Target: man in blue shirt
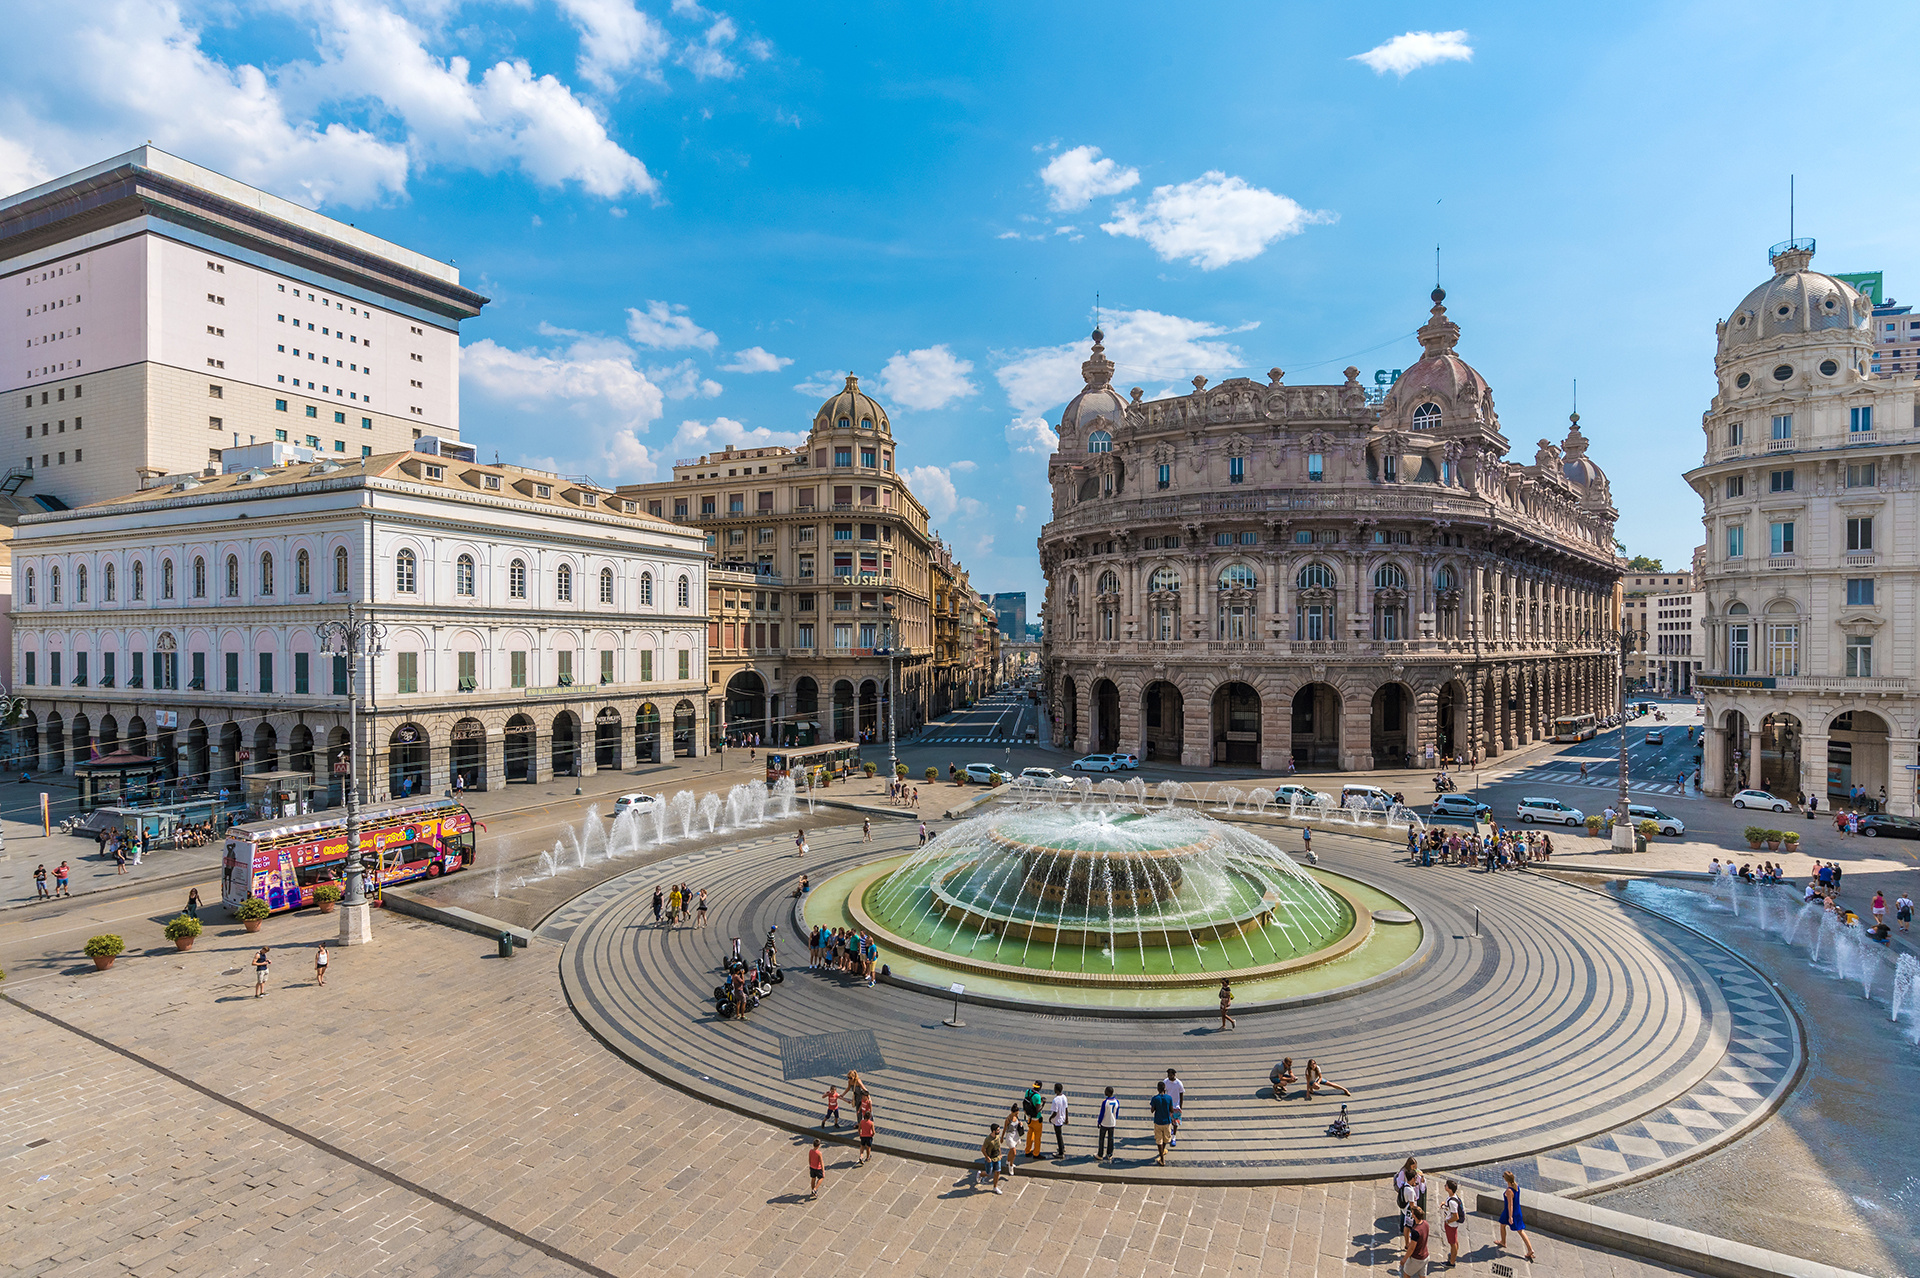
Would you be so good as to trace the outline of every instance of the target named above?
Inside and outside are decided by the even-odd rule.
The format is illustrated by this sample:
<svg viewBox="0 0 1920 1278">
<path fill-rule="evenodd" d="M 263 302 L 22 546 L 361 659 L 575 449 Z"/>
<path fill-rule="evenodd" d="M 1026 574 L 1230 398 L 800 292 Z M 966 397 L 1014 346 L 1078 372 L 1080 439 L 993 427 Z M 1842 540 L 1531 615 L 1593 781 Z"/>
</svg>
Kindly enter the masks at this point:
<svg viewBox="0 0 1920 1278">
<path fill-rule="evenodd" d="M 1165 1166 L 1167 1150 L 1172 1137 L 1172 1125 L 1174 1113 L 1173 1098 L 1168 1094 L 1166 1081 L 1162 1080 L 1157 1085 L 1157 1093 L 1150 1101 L 1155 1141 L 1158 1153 L 1157 1164 Z"/>
</svg>

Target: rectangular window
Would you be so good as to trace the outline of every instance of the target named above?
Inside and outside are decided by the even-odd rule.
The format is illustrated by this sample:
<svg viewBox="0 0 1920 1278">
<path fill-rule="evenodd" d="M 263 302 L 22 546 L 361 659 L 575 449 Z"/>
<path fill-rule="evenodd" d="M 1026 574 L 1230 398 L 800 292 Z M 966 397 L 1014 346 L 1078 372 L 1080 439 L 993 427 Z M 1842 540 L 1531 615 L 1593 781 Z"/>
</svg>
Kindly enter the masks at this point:
<svg viewBox="0 0 1920 1278">
<path fill-rule="evenodd" d="M 475 691 L 478 687 L 477 672 L 477 653 L 470 651 L 457 652 L 457 667 L 458 689 L 463 692 Z"/>
<path fill-rule="evenodd" d="M 204 690 L 206 685 L 206 654 L 202 652 L 193 652 L 191 656 L 191 675 L 190 686 L 197 690 Z"/>
<path fill-rule="evenodd" d="M 1847 637 L 1845 654 L 1845 673 L 1846 677 L 1865 678 L 1872 677 L 1872 637 Z"/>
<path fill-rule="evenodd" d="M 1737 498 L 1744 495 L 1744 476 L 1731 476 L 1726 479 L 1726 497 L 1731 498 Z"/>
<path fill-rule="evenodd" d="M 1872 432 L 1873 428 L 1873 411 L 1870 405 L 1850 408 L 1850 433 L 1855 434 Z"/>
<path fill-rule="evenodd" d="M 1736 525 L 1726 529 L 1727 558 L 1740 558 L 1744 556 L 1744 527 Z"/>
<path fill-rule="evenodd" d="M 317 418 L 317 407 L 312 405 L 306 405 L 304 411 L 306 417 L 313 418 Z"/>
<path fill-rule="evenodd" d="M 600 683 L 605 684 L 610 684 L 614 682 L 614 653 L 610 650 L 604 650 L 599 653 L 600 675 Z"/>
<path fill-rule="evenodd" d="M 1769 473 L 1769 490 L 1774 493 L 1794 491 L 1794 470 L 1777 470 Z"/>
<path fill-rule="evenodd" d="M 1845 487 L 1850 488 L 1874 488 L 1877 484 L 1877 470 L 1875 462 L 1846 466 Z"/>
<path fill-rule="evenodd" d="M 1733 624 L 1728 626 L 1728 674 L 1735 676 L 1744 676 L 1749 673 L 1750 663 L 1750 628 L 1745 624 Z"/>
<path fill-rule="evenodd" d="M 1869 517 L 1847 519 L 1847 551 L 1852 552 L 1873 551 L 1873 519 Z"/>
<path fill-rule="evenodd" d="M 797 626 L 797 632 L 796 647 L 805 650 L 812 650 L 815 646 L 815 626 L 810 623 L 802 623 Z"/>
<path fill-rule="evenodd" d="M 1767 624 L 1769 674 L 1778 677 L 1792 677 L 1798 675 L 1798 624 L 1771 624 Z"/>
<path fill-rule="evenodd" d="M 849 467 L 852 463 L 852 452 L 850 448 L 835 448 L 833 455 L 833 466 L 838 467 Z"/>
<path fill-rule="evenodd" d="M 1783 441 L 1790 440 L 1793 436 L 1793 418 L 1791 414 L 1781 414 L 1772 416 L 1771 437 L 1774 441 Z"/>
<path fill-rule="evenodd" d="M 141 687 L 144 683 L 144 675 L 145 653 L 137 651 L 130 654 L 131 664 L 129 687 Z M 158 665 L 156 661 L 156 677 L 158 672 Z"/>
<path fill-rule="evenodd" d="M 509 654 L 510 672 L 510 686 L 517 688 L 523 688 L 527 686 L 527 651 L 514 651 Z"/>
<path fill-rule="evenodd" d="M 101 687 L 107 687 L 114 686 L 116 671 L 116 655 L 113 651 L 103 652 L 101 659 L 102 672 Z"/>
<path fill-rule="evenodd" d="M 877 453 L 875 449 L 863 448 L 860 451 L 861 463 L 862 468 L 875 468 L 877 460 Z"/>
<path fill-rule="evenodd" d="M 49 683 L 55 687 L 60 687 L 62 674 L 61 661 L 62 654 L 56 651 L 49 653 Z"/>
<path fill-rule="evenodd" d="M 653 651 L 649 648 L 643 648 L 639 653 L 639 682 L 648 683 L 653 680 Z"/>
<path fill-rule="evenodd" d="M 223 654 L 224 668 L 224 683 L 225 691 L 236 693 L 240 691 L 240 666 L 238 653 L 231 652 Z"/>
<path fill-rule="evenodd" d="M 1744 426 L 1742 422 L 1733 422 L 1728 425 L 1727 432 L 1727 444 L 1731 447 L 1739 447 L 1744 441 Z"/>
<path fill-rule="evenodd" d="M 849 649 L 853 646 L 852 641 L 852 623 L 835 623 L 834 628 L 834 648 L 839 649 Z"/>
<path fill-rule="evenodd" d="M 349 670 L 347 657 L 335 654 L 331 657 L 332 677 L 332 694 L 336 696 L 349 696 Z"/>
<path fill-rule="evenodd" d="M 24 656 L 24 684 L 31 686 L 37 684 L 36 654 L 28 651 Z"/>
<path fill-rule="evenodd" d="M 558 682 L 563 686 L 573 684 L 573 653 L 570 649 L 556 653 Z"/>
<path fill-rule="evenodd" d="M 1308 454 L 1307 461 L 1307 479 L 1312 482 L 1322 482 L 1324 478 L 1324 458 L 1322 454 Z"/>
<path fill-rule="evenodd" d="M 303 652 L 295 652 L 293 660 L 293 692 L 297 695 L 308 695 L 310 691 L 310 654 Z"/>
<path fill-rule="evenodd" d="M 397 692 L 403 694 L 418 693 L 418 653 L 410 652 L 397 653 Z"/>
<path fill-rule="evenodd" d="M 258 683 L 256 691 L 263 693 L 271 693 L 273 689 L 273 654 L 266 652 L 258 653 Z"/>
<path fill-rule="evenodd" d="M 1157 489 L 1170 489 L 1172 466 L 1169 464 L 1160 464 L 1157 468 Z"/>
<path fill-rule="evenodd" d="M 1847 596 L 1846 601 L 1849 606 L 1873 606 L 1875 602 L 1875 579 L 1869 578 L 1847 579 Z"/>
<path fill-rule="evenodd" d="M 1235 484 L 1244 483 L 1245 473 L 1245 462 L 1243 457 L 1231 457 L 1229 461 L 1229 482 Z"/>
<path fill-rule="evenodd" d="M 685 681 L 690 680 L 690 651 L 686 649 L 677 650 L 678 680 Z"/>
</svg>

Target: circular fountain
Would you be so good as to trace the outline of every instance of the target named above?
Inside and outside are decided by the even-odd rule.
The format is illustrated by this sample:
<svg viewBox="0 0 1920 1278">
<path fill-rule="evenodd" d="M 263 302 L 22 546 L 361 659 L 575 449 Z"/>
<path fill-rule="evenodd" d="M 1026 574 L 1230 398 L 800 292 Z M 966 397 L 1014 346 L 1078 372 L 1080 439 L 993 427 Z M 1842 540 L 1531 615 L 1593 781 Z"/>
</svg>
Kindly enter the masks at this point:
<svg viewBox="0 0 1920 1278">
<path fill-rule="evenodd" d="M 1222 978 L 1263 981 L 1340 958 L 1366 942 L 1373 927 L 1370 902 L 1355 894 L 1363 888 L 1333 875 L 1315 877 L 1261 836 L 1190 810 L 1140 810 L 1084 804 L 1006 809 L 957 824 L 914 854 L 862 867 L 819 896 L 822 908 L 841 901 L 855 926 L 878 936 L 884 949 L 949 969 L 1018 982 L 1139 989 L 1212 985 Z"/>
</svg>

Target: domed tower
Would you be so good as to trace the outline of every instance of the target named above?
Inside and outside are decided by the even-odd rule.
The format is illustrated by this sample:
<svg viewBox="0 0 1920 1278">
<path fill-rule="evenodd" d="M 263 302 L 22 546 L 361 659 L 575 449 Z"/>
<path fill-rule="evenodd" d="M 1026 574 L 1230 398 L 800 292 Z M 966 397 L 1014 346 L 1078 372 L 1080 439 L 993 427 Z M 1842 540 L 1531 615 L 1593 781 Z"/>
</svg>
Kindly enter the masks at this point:
<svg viewBox="0 0 1920 1278">
<path fill-rule="evenodd" d="M 1124 440 L 1127 403 L 1111 385 L 1115 364 L 1104 355 L 1104 332 L 1096 328 L 1091 335 L 1091 355 L 1082 365 L 1084 388 L 1064 408 L 1058 430 L 1058 448 L 1049 465 L 1056 514 L 1075 502 L 1113 496 L 1121 491 L 1124 480 L 1124 461 L 1116 453 L 1116 440 Z"/>
<path fill-rule="evenodd" d="M 1582 505 L 1607 513 L 1610 518 L 1614 512 L 1611 501 L 1610 484 L 1605 472 L 1587 455 L 1589 442 L 1580 429 L 1578 411 L 1569 414 L 1570 428 L 1561 446 L 1561 476 L 1579 492 Z"/>
<path fill-rule="evenodd" d="M 825 400 L 815 414 L 808 443 L 813 465 L 820 468 L 855 468 L 868 471 L 894 472 L 894 450 L 887 411 L 881 404 L 860 390 L 858 376 L 848 373 L 843 388 Z"/>
<path fill-rule="evenodd" d="M 1718 342 L 1715 365 L 1721 387 L 1717 403 L 1729 407 L 1760 403 L 1771 397 L 1856 385 L 1867 381 L 1873 340 L 1871 300 L 1847 283 L 1809 268 L 1816 243 L 1808 237 L 1777 244 L 1768 253 L 1775 274 L 1747 294 L 1728 319 L 1717 325 Z"/>
<path fill-rule="evenodd" d="M 1378 428 L 1369 444 L 1369 471 L 1374 479 L 1390 482 L 1439 482 L 1449 486 L 1472 482 L 1474 462 L 1483 455 L 1495 459 L 1505 455 L 1509 443 L 1501 433 L 1491 390 L 1484 376 L 1454 352 L 1462 329 L 1446 315 L 1444 288 L 1436 287 L 1431 294 L 1430 320 L 1416 332 L 1424 353 L 1394 384 L 1381 406 Z"/>
<path fill-rule="evenodd" d="M 851 430 L 874 431 L 890 436 L 890 422 L 886 411 L 882 405 L 860 390 L 858 377 L 850 372 L 846 377 L 843 389 L 828 398 L 816 413 L 813 424 L 814 432 L 830 430 Z"/>
</svg>

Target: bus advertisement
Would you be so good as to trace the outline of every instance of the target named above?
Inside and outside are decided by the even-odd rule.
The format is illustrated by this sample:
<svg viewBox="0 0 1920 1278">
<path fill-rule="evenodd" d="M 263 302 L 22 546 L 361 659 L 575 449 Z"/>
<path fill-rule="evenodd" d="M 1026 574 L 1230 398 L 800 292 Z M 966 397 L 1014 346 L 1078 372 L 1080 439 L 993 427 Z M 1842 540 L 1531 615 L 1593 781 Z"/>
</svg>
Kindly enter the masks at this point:
<svg viewBox="0 0 1920 1278">
<path fill-rule="evenodd" d="M 251 895 L 266 902 L 271 911 L 292 910 L 314 903 L 314 888 L 327 881 L 345 887 L 348 850 L 345 812 L 332 810 L 295 819 L 268 820 L 236 825 L 227 830 L 224 858 L 223 903 L 232 908 Z M 365 868 L 365 888 L 371 894 L 384 885 L 455 871 L 473 864 L 475 823 L 467 809 L 451 800 L 435 798 L 370 806 L 360 814 L 360 847 Z"/>
<path fill-rule="evenodd" d="M 800 778 L 817 770 L 824 770 L 830 779 L 840 779 L 862 767 L 859 744 L 854 742 L 840 742 L 817 746 L 768 751 L 767 758 L 766 782 L 772 786 L 781 776 L 796 775 L 796 784 L 800 784 Z"/>
</svg>

